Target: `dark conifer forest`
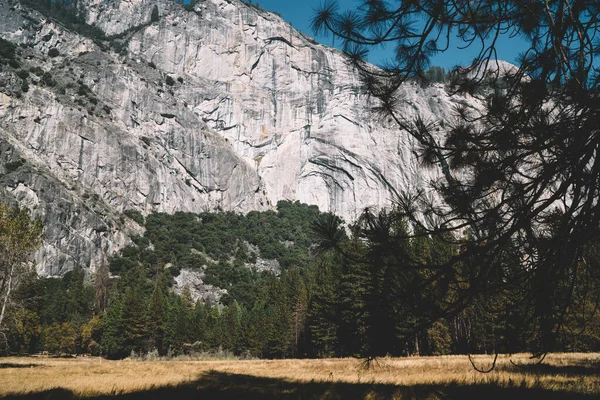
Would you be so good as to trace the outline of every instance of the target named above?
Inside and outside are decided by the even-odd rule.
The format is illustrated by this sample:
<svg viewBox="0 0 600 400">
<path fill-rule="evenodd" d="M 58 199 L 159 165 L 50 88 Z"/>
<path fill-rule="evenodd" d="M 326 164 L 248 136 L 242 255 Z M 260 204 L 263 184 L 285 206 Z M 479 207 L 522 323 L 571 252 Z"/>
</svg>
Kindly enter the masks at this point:
<svg viewBox="0 0 600 400">
<path fill-rule="evenodd" d="M 391 212 L 367 212 L 354 224 L 347 226 L 336 216 L 319 212 L 316 206 L 280 201 L 276 211 L 247 213 L 152 214 L 145 218 L 135 212 L 122 217 L 136 219 L 144 225 L 145 232 L 91 276 L 78 269 L 61 277 L 34 278 L 17 293 L 23 300 L 7 350 L 11 353 L 91 354 L 115 358 L 133 356 L 163 356 L 225 354 L 230 356 L 272 358 L 349 356 L 366 357 L 469 353 L 514 352 L 526 350 L 534 336 L 503 313 L 518 303 L 518 293 L 479 299 L 473 305 L 453 315 L 435 316 L 436 305 L 454 294 L 446 288 L 424 286 L 430 276 L 411 267 L 415 263 L 443 264 L 459 251 L 452 238 L 407 233 L 415 229 Z M 564 350 L 600 351 L 600 339 L 593 334 L 598 331 L 599 319 L 586 320 L 591 305 L 582 302 L 561 339 L 560 348 Z M 176 292 L 174 278 L 183 270 L 202 272 L 204 283 L 228 291 L 216 302 L 192 298 L 189 286 Z M 253 268 L 259 260 L 278 260 L 279 268 L 273 271 Z M 456 274 L 473 274 L 476 267 L 465 263 Z M 336 233 L 334 239 L 325 235 L 333 229 Z M 425 323 L 432 318 L 437 320 L 432 326 Z M 585 326 L 585 333 L 576 335 Z"/>
</svg>

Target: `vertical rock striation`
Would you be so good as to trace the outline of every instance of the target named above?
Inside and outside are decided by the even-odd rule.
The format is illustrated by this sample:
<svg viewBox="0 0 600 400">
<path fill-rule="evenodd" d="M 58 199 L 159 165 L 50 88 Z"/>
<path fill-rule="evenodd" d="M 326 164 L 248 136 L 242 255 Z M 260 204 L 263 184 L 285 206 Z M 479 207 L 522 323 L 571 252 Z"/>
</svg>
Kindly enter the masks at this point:
<svg viewBox="0 0 600 400">
<path fill-rule="evenodd" d="M 1 197 L 31 209 L 46 222 L 45 245 L 36 255 L 40 274 L 60 274 L 78 265 L 94 271 L 113 252 L 123 246 L 140 227 L 120 214 L 127 210 L 150 212 L 229 210 L 240 212 L 268 209 L 280 199 L 300 200 L 352 220 L 366 206 L 388 206 L 398 190 L 426 185 L 433 176 L 420 170 L 410 138 L 373 110 L 378 104 L 367 96 L 344 54 L 314 42 L 276 16 L 233 0 L 204 0 L 190 10 L 169 0 L 79 0 L 80 14 L 107 37 L 98 40 L 70 30 L 13 0 L 0 2 L 0 36 L 19 45 L 21 69 L 38 71 L 28 75 L 29 90 L 23 93 L 17 69 L 5 68 L 0 71 L 0 99 Z M 426 121 L 451 120 L 454 106 L 463 102 L 477 108 L 476 101 L 448 95 L 441 85 L 424 88 L 407 84 L 402 90 L 405 116 L 421 115 Z M 158 21 L 151 21 L 153 8 L 158 9 Z M 57 48 L 59 55 L 51 58 L 48 50 Z"/>
</svg>

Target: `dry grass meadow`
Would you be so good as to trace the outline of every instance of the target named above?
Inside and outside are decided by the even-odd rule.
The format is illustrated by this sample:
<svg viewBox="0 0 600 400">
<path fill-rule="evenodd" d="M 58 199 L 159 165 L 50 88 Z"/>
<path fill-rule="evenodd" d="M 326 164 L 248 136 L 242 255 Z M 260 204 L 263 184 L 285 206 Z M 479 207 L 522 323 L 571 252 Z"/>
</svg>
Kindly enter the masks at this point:
<svg viewBox="0 0 600 400">
<path fill-rule="evenodd" d="M 534 365 L 527 355 L 500 356 L 495 370 L 488 374 L 476 373 L 465 356 L 391 358 L 381 359 L 366 370 L 359 359 L 286 360 L 136 361 L 132 360 L 110 361 L 97 358 L 62 359 L 29 357 L 0 359 L 0 396 L 34 398 L 100 398 L 111 397 L 134 398 L 173 398 L 178 400 L 187 398 L 284 399 L 457 399 L 480 398 L 487 400 L 505 398 L 514 399 L 600 399 L 600 354 L 550 354 L 541 365 Z M 484 368 L 492 363 L 492 356 L 475 356 L 478 367 Z"/>
</svg>

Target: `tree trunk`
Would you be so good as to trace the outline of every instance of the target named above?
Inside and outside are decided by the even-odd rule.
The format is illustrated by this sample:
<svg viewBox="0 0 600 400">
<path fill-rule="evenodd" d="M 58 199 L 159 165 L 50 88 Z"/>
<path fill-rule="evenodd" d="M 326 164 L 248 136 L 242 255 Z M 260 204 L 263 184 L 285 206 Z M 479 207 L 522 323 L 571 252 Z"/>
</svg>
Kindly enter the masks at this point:
<svg viewBox="0 0 600 400">
<path fill-rule="evenodd" d="M 418 356 L 419 356 L 420 353 L 419 344 L 418 334 L 416 334 L 415 337 L 415 355 Z"/>
<path fill-rule="evenodd" d="M 5 314 L 6 307 L 9 300 L 12 286 L 12 281 L 14 269 L 14 263 L 13 265 L 12 263 L 10 272 L 8 278 L 8 283 L 2 306 L 2 308 L 0 312 L 0 331 L 2 328 L 2 324 Z"/>
</svg>

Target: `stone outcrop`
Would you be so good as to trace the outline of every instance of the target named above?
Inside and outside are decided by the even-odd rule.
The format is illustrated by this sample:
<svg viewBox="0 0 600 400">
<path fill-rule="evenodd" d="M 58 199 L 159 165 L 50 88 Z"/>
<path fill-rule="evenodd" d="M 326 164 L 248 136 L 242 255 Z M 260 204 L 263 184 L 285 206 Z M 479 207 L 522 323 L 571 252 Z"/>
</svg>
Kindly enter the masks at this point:
<svg viewBox="0 0 600 400">
<path fill-rule="evenodd" d="M 189 291 L 193 302 L 195 303 L 200 299 L 205 302 L 209 302 L 212 304 L 218 304 L 222 297 L 228 293 L 226 289 L 219 288 L 203 282 L 204 274 L 202 271 L 186 269 L 182 269 L 177 277 L 175 277 L 175 283 L 174 288 L 175 292 L 181 295 L 186 287 Z"/>
<path fill-rule="evenodd" d="M 377 103 L 362 90 L 357 74 L 341 52 L 321 45 L 294 29 L 277 16 L 246 5 L 237 0 L 204 0 L 190 10 L 169 0 L 79 0 L 79 6 L 88 23 L 100 29 L 107 36 L 101 41 L 72 31 L 13 0 L 0 1 L 0 36 L 19 45 L 21 69 L 36 70 L 28 76 L 29 90 L 25 93 L 16 70 L 7 67 L 0 71 L 1 198 L 29 208 L 46 221 L 45 245 L 36 255 L 39 273 L 55 276 L 80 264 L 93 272 L 109 255 L 120 248 L 141 228 L 121 214 L 128 210 L 151 212 L 230 210 L 241 212 L 270 209 L 280 199 L 299 200 L 343 216 L 352 221 L 365 206 L 387 206 L 399 190 L 427 184 L 433 175 L 419 169 L 411 139 L 374 111 Z M 442 86 L 406 85 L 401 91 L 404 117 L 420 115 L 427 121 L 450 121 L 456 104 L 478 105 L 469 98 L 448 95 Z M 159 18 L 153 22 L 151 14 L 156 7 Z"/>
</svg>

